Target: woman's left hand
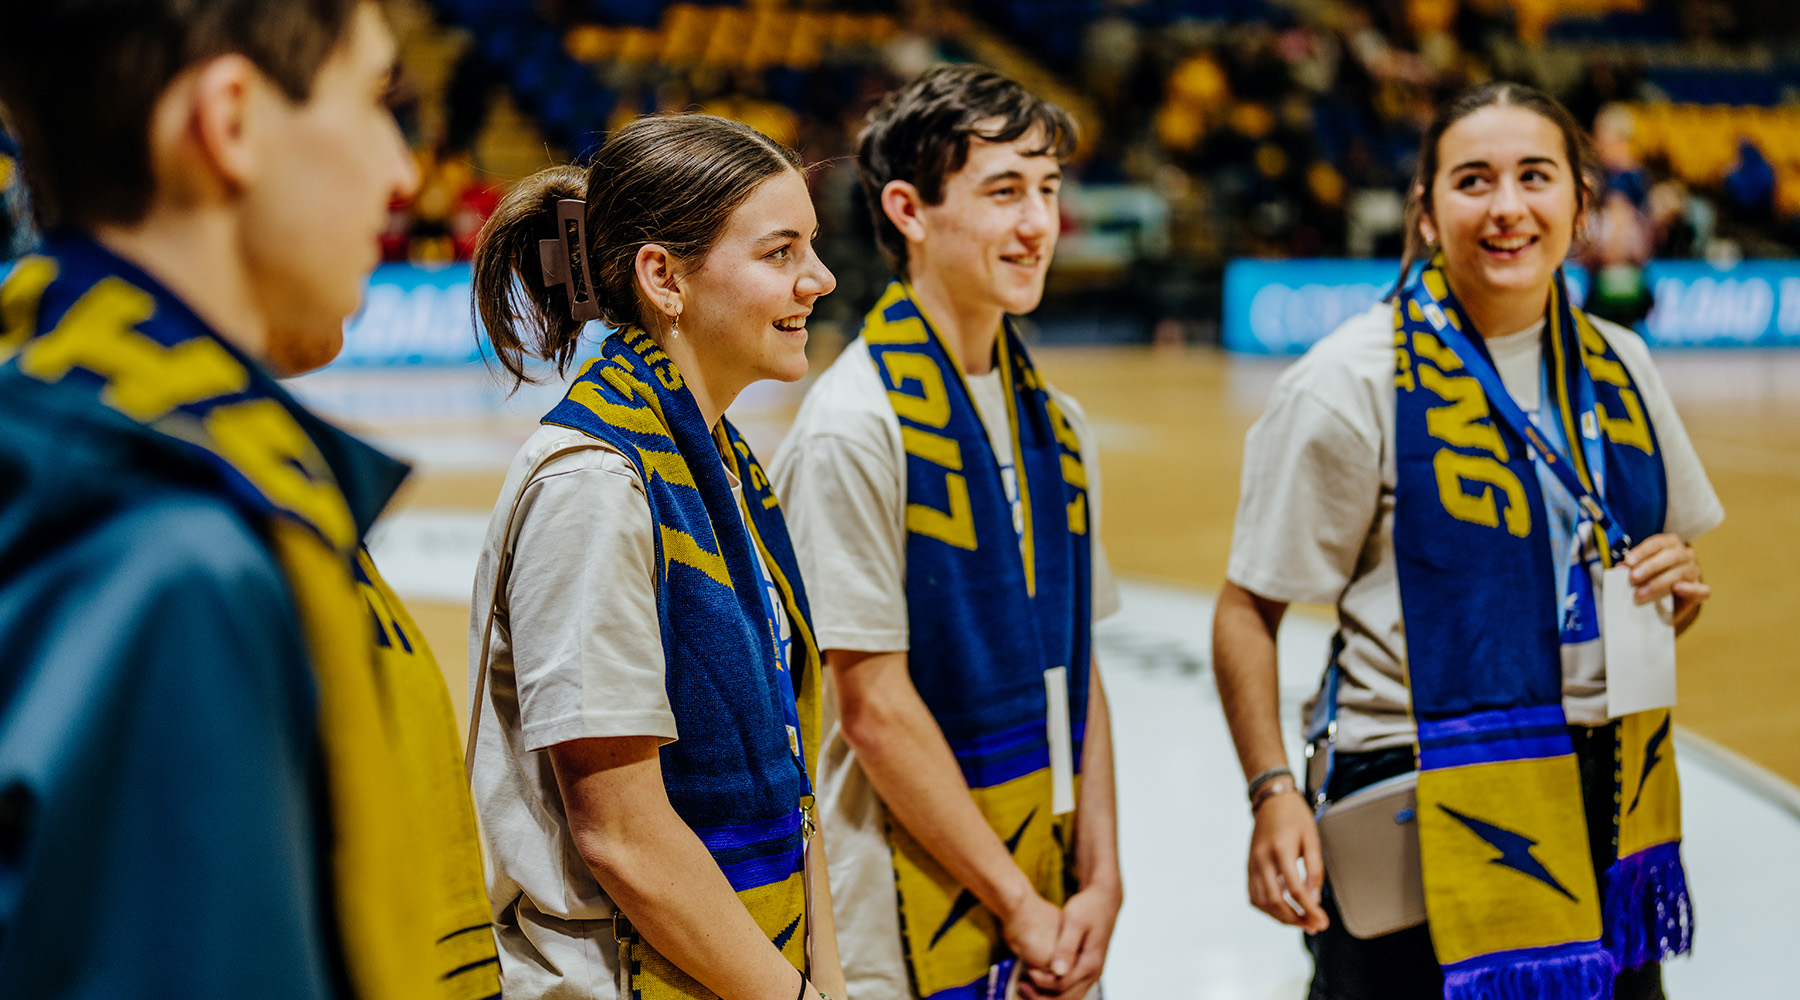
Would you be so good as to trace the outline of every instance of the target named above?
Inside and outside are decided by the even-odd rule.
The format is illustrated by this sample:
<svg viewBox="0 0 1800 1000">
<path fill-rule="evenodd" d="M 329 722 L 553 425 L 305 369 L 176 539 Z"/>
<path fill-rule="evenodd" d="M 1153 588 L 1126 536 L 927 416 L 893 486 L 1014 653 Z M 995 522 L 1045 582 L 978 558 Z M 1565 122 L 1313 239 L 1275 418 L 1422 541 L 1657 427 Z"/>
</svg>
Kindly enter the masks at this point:
<svg viewBox="0 0 1800 1000">
<path fill-rule="evenodd" d="M 1672 533 L 1661 533 L 1644 540 L 1626 554 L 1623 564 L 1629 567 L 1636 603 L 1643 604 L 1659 600 L 1666 595 L 1674 595 L 1674 627 L 1679 635 L 1698 617 L 1702 603 L 1712 595 L 1712 589 L 1702 582 L 1699 562 L 1695 550 Z"/>
</svg>

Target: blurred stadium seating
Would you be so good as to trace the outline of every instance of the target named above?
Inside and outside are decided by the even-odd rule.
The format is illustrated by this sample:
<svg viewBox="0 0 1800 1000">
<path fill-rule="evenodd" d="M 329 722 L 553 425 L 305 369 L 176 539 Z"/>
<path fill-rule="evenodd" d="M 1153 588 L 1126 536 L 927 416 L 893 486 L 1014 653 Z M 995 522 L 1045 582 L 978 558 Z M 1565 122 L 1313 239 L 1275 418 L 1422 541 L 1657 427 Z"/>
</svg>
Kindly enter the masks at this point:
<svg viewBox="0 0 1800 1000">
<path fill-rule="evenodd" d="M 696 109 L 738 118 L 799 149 L 809 164 L 826 236 L 823 252 L 842 282 L 820 319 L 847 328 L 884 278 L 848 160 L 862 112 L 890 86 L 936 60 L 989 62 L 1074 111 L 1085 132 L 1065 197 L 1062 247 L 1037 327 L 1047 340 L 1217 339 L 1226 264 L 1242 258 L 1390 258 L 1399 250 L 1402 201 L 1421 129 L 1441 101 L 1470 84 L 1495 77 L 1528 80 L 1558 95 L 1594 130 L 1607 170 L 1606 197 L 1580 262 L 1607 277 L 1597 285 L 1616 318 L 1641 320 L 1655 298 L 1643 266 L 1651 260 L 1789 259 L 1800 249 L 1800 10 L 1788 5 L 1692 0 L 813 0 L 704 3 L 651 0 L 403 0 L 392 5 L 404 44 L 397 110 L 414 144 L 426 183 L 414 203 L 396 209 L 386 240 L 388 260 L 433 265 L 467 258 L 481 224 L 510 181 L 554 161 L 584 156 L 617 123 L 642 112 Z"/>
</svg>

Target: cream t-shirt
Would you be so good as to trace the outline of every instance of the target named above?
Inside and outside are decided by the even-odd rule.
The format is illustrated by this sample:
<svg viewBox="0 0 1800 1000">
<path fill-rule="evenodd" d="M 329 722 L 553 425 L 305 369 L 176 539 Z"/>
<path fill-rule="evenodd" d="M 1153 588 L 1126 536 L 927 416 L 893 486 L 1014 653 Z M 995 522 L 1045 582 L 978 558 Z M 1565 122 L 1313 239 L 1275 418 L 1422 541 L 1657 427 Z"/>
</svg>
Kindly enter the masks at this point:
<svg viewBox="0 0 1800 1000">
<path fill-rule="evenodd" d="M 1287 603 L 1335 603 L 1343 645 L 1338 748 L 1353 752 L 1406 745 L 1415 738 L 1404 674 L 1405 646 L 1392 536 L 1395 475 L 1392 305 L 1381 304 L 1348 320 L 1299 359 L 1276 382 L 1265 411 L 1246 436 L 1241 491 L 1227 576 L 1230 581 L 1262 597 Z M 1642 339 L 1629 329 L 1598 319 L 1594 320 L 1637 384 L 1660 446 L 1669 490 L 1665 528 L 1690 543 L 1723 522 L 1724 512 Z M 1522 408 L 1535 416 L 1540 396 L 1541 326 L 1486 341 L 1503 382 Z M 1607 721 L 1603 660 L 1591 659 L 1564 669 L 1564 710 L 1571 724 L 1598 725 Z"/>
<path fill-rule="evenodd" d="M 573 739 L 646 735 L 673 742 L 679 735 L 667 693 L 657 605 L 654 525 L 641 478 L 632 463 L 612 446 L 570 428 L 546 425 L 535 431 L 512 462 L 479 557 L 471 620 L 471 692 L 499 566 L 508 567 L 499 592 L 500 609 L 488 640 L 489 674 L 476 741 L 472 785 L 486 845 L 485 866 L 506 995 L 510 1000 L 617 1000 L 618 957 L 612 922 L 614 907 L 577 851 L 547 748 Z M 775 628 L 784 640 L 790 631 L 780 600 L 774 600 Z M 741 486 L 733 477 L 732 486 L 742 516 Z M 765 586 L 773 586 L 758 554 Z"/>
<path fill-rule="evenodd" d="M 821 648 L 890 653 L 909 649 L 904 573 L 906 460 L 898 422 L 863 340 L 853 341 L 810 388 L 792 428 L 768 468 L 782 505 L 810 602 L 814 630 Z M 817 785 L 839 943 L 850 995 L 858 1000 L 903 1000 L 911 995 L 902 948 L 885 810 L 838 725 L 833 673 L 825 671 L 825 731 Z M 1096 621 L 1118 610 L 1118 592 L 1099 539 L 1101 491 L 1097 451 L 1083 413 L 1072 398 L 1051 389 L 1081 444 L 1091 507 L 1093 617 Z M 966 379 L 998 461 L 1018 528 L 1021 520 L 1003 380 L 998 370 Z"/>
</svg>

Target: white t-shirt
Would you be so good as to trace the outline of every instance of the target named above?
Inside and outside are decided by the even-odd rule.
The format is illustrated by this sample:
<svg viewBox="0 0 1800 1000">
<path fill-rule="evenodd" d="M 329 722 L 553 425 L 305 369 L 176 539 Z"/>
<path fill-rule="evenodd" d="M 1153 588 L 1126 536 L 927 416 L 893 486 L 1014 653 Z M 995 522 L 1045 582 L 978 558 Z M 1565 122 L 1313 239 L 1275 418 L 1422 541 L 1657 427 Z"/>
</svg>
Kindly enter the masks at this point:
<svg viewBox="0 0 1800 1000">
<path fill-rule="evenodd" d="M 1395 405 L 1392 305 L 1381 304 L 1347 321 L 1289 368 L 1275 384 L 1265 411 L 1246 436 L 1242 483 L 1228 574 L 1229 581 L 1262 597 L 1292 603 L 1335 603 L 1343 646 L 1338 738 L 1341 751 L 1360 751 L 1406 745 L 1415 738 L 1404 671 L 1405 646 L 1393 544 Z M 1669 491 L 1665 529 L 1691 542 L 1722 522 L 1724 513 L 1641 337 L 1621 326 L 1594 320 L 1637 384 L 1660 447 Z M 1540 397 L 1541 326 L 1486 341 L 1505 386 L 1535 419 Z M 1607 720 L 1603 661 L 1590 658 L 1579 665 L 1565 663 L 1564 710 L 1571 724 L 1598 725 Z"/>
<path fill-rule="evenodd" d="M 531 436 L 511 464 L 479 559 L 471 622 L 471 689 L 499 565 L 510 558 L 491 635 L 487 694 L 482 700 L 471 784 L 487 847 L 485 868 L 508 1000 L 617 1000 L 618 955 L 611 921 L 614 907 L 577 851 L 547 748 L 573 739 L 648 735 L 670 742 L 679 737 L 667 693 L 657 605 L 654 525 L 641 477 L 630 461 L 611 446 L 573 429 L 544 425 Z M 784 641 L 790 633 L 784 609 L 776 599 L 774 628 Z M 742 510 L 741 485 L 733 478 L 732 489 Z"/>
<path fill-rule="evenodd" d="M 909 649 L 904 567 L 906 458 L 897 419 L 863 340 L 853 341 L 810 389 L 793 426 L 768 469 L 782 504 L 810 602 L 814 630 L 821 648 L 890 653 Z M 902 1000 L 911 996 L 902 948 L 885 810 L 837 723 L 833 672 L 825 671 L 825 731 L 817 786 L 839 942 L 850 995 L 858 1000 Z M 1116 612 L 1119 596 L 1098 536 L 1101 495 L 1097 452 L 1082 411 L 1072 398 L 1051 390 L 1080 442 L 1089 490 L 1094 621 Z M 1021 522 L 1003 380 L 997 370 L 966 378 L 1001 469 L 1018 528 Z"/>
</svg>

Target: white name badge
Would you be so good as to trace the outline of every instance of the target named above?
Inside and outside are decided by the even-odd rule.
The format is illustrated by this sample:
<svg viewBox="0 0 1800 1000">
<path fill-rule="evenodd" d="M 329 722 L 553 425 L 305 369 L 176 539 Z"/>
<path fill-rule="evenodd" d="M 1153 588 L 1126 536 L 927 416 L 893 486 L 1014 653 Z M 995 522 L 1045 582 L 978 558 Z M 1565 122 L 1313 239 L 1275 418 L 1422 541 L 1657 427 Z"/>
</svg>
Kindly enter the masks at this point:
<svg viewBox="0 0 1800 1000">
<path fill-rule="evenodd" d="M 1618 718 L 1640 711 L 1672 707 L 1676 700 L 1675 637 L 1672 594 L 1642 606 L 1636 602 L 1629 568 L 1620 564 L 1603 572 L 1601 634 L 1605 658 L 1609 717 Z"/>
<path fill-rule="evenodd" d="M 1053 795 L 1052 806 L 1053 814 L 1060 816 L 1074 811 L 1072 736 L 1070 726 L 1070 710 L 1066 668 L 1061 666 L 1047 669 L 1044 674 L 1048 706 L 1047 727 Z"/>
</svg>

